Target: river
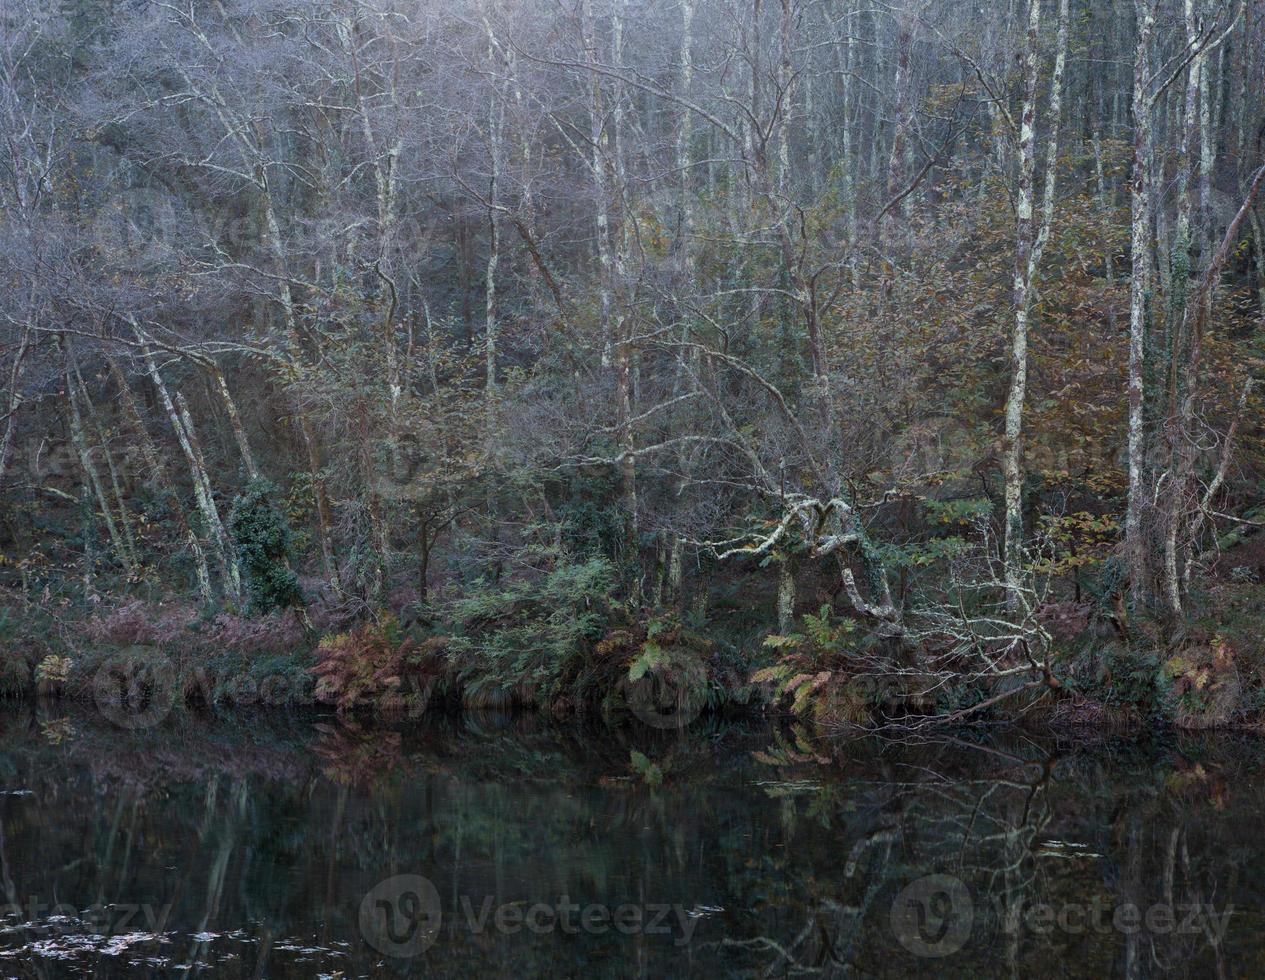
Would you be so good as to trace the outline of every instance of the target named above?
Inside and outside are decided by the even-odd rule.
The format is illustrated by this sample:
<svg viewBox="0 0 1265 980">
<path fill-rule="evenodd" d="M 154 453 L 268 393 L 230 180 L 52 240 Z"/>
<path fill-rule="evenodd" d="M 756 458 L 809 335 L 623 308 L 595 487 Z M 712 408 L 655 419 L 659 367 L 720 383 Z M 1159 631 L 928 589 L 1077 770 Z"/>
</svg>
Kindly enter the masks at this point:
<svg viewBox="0 0 1265 980">
<path fill-rule="evenodd" d="M 1131 741 L 970 732 L 932 739 L 821 739 L 764 721 L 700 721 L 684 732 L 551 722 L 533 716 L 496 715 L 355 726 L 315 714 L 175 714 L 151 729 L 121 730 L 87 709 L 44 704 L 6 706 L 0 714 L 0 977 L 598 977 L 872 976 L 876 977 L 1241 976 L 1265 974 L 1262 744 L 1248 737 L 1204 736 Z"/>
</svg>

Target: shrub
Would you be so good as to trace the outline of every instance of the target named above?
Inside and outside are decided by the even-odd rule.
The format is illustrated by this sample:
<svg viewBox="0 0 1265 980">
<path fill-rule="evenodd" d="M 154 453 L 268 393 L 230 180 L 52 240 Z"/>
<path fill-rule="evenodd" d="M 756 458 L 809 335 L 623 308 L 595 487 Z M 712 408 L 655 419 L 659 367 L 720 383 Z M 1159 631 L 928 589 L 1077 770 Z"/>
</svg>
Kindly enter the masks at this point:
<svg viewBox="0 0 1265 980">
<path fill-rule="evenodd" d="M 50 654 L 42 659 L 35 668 L 34 676 L 41 693 L 58 690 L 65 684 L 74 662 L 68 657 L 60 657 L 54 654 Z"/>
<path fill-rule="evenodd" d="M 302 607 L 303 600 L 297 576 L 292 567 L 292 540 L 290 528 L 284 512 L 277 501 L 277 489 L 268 481 L 258 477 L 253 479 L 235 500 L 229 518 L 229 525 L 237 547 L 237 559 L 246 578 L 251 607 L 257 613 L 264 614 L 279 608 Z"/>
<path fill-rule="evenodd" d="M 1164 695 L 1164 706 L 1172 721 L 1181 728 L 1199 729 L 1223 726 L 1231 721 L 1240 703 L 1242 688 L 1234 650 L 1224 638 L 1217 634 L 1207 645 L 1191 644 L 1163 663 L 1160 675 L 1160 687 Z"/>
<path fill-rule="evenodd" d="M 857 672 L 854 658 L 860 641 L 855 621 L 849 618 L 837 619 L 828 605 L 823 605 L 818 616 L 804 615 L 802 622 L 804 632 L 787 635 L 770 635 L 764 645 L 775 652 L 778 661 L 755 672 L 751 678 L 753 683 L 769 685 L 774 702 L 788 700 L 790 713 L 829 725 L 863 725 L 882 698 L 873 678 Z"/>
<path fill-rule="evenodd" d="M 196 613 L 189 605 L 145 602 L 139 599 L 133 599 L 99 611 L 85 624 L 84 635 L 92 644 L 118 646 L 149 645 L 167 648 L 177 646 L 186 641 L 188 628 L 196 618 Z"/>
<path fill-rule="evenodd" d="M 423 710 L 443 669 L 438 656 L 444 645 L 443 639 L 433 639 L 419 645 L 402 636 L 398 620 L 388 616 L 378 623 L 366 623 L 352 631 L 323 637 L 316 651 L 317 664 L 311 670 L 317 678 L 315 697 L 322 702 L 335 705 L 340 715 L 367 707 L 382 711 Z"/>
<path fill-rule="evenodd" d="M 609 598 L 617 577 L 613 564 L 606 559 L 596 558 L 577 564 L 563 564 L 533 579 L 523 578 L 497 588 L 479 587 L 453 605 L 452 616 L 456 634 L 450 639 L 450 648 L 466 684 L 466 700 L 475 704 L 518 703 L 548 703 L 566 694 L 564 681 L 577 675 L 587 652 L 602 634 L 610 617 Z"/>
<path fill-rule="evenodd" d="M 675 614 L 667 614 L 628 629 L 611 631 L 596 647 L 597 664 L 606 670 L 593 673 L 588 686 L 604 686 L 606 711 L 627 706 L 645 722 L 649 717 L 655 723 L 674 720 L 679 723 L 691 720 L 704 710 L 718 707 L 731 694 L 722 681 L 715 643 L 686 628 Z M 611 665 L 616 669 L 614 683 L 607 677 Z"/>
</svg>

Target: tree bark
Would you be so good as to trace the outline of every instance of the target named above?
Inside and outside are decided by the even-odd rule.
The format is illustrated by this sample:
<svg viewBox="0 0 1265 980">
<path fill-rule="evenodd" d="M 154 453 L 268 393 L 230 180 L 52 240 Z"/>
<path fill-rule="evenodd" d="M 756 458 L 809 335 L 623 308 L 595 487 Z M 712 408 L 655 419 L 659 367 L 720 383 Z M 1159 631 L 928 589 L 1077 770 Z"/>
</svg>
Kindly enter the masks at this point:
<svg viewBox="0 0 1265 980">
<path fill-rule="evenodd" d="M 105 354 L 108 366 L 119 390 L 120 405 L 125 419 L 132 430 L 151 481 L 167 497 L 182 535 L 188 543 L 193 558 L 199 596 L 205 604 L 212 600 L 209 571 L 204 548 L 189 523 L 184 509 L 170 484 L 169 473 L 145 425 L 133 391 L 116 357 L 107 350 Z"/>
<path fill-rule="evenodd" d="M 70 347 L 64 336 L 59 336 L 57 342 L 63 361 L 63 379 L 69 416 L 71 439 L 85 476 L 85 486 L 96 500 L 114 553 L 130 579 L 135 575 L 136 569 L 118 527 L 100 475 L 88 446 L 78 400 Z"/>
<path fill-rule="evenodd" d="M 1021 563 L 1024 534 L 1022 507 L 1023 470 L 1022 463 L 1022 426 L 1027 384 L 1029 332 L 1033 284 L 1050 232 L 1054 213 L 1063 79 L 1067 42 L 1068 0 L 1060 0 L 1058 44 L 1051 86 L 1050 115 L 1042 219 L 1038 230 L 1035 218 L 1034 188 L 1036 167 L 1036 122 L 1039 76 L 1040 0 L 1028 0 L 1027 36 L 1024 61 L 1025 89 L 1018 148 L 1019 170 L 1017 193 L 1016 239 L 1013 293 L 1014 322 L 1011 355 L 1011 383 L 1006 406 L 1002 465 L 1005 485 L 1004 577 L 1012 609 L 1020 605 Z"/>
<path fill-rule="evenodd" d="M 93 403 L 88 389 L 83 379 L 72 350 L 68 343 L 67 351 L 74 380 L 78 389 L 78 393 L 92 427 L 92 436 L 104 460 L 118 514 L 118 524 L 130 563 L 135 570 L 140 570 L 134 534 L 121 478 L 110 445 L 110 435 Z"/>
<path fill-rule="evenodd" d="M 794 624 L 794 610 L 796 598 L 796 580 L 792 560 L 788 555 L 779 564 L 779 583 L 777 599 L 777 611 L 778 633 L 784 636 L 789 634 Z"/>
<path fill-rule="evenodd" d="M 1188 516 L 1190 485 L 1194 475 L 1197 452 L 1197 441 L 1194 425 L 1195 404 L 1198 397 L 1203 343 L 1214 290 L 1229 258 L 1238 242 L 1240 231 L 1265 183 L 1265 165 L 1255 173 L 1240 209 L 1225 231 L 1220 245 L 1212 255 L 1201 279 L 1199 287 L 1186 306 L 1183 328 L 1189 339 L 1189 350 L 1183 368 L 1185 378 L 1180 403 L 1170 415 L 1168 426 L 1170 434 L 1170 463 L 1167 473 L 1168 506 L 1166 510 L 1165 593 L 1170 612 L 1176 616 L 1182 613 L 1181 580 L 1178 573 L 1180 547 L 1189 545 L 1188 529 L 1185 525 Z"/>
<path fill-rule="evenodd" d="M 205 460 L 195 431 L 192 417 L 183 394 L 177 391 L 175 395 L 176 408 L 184 431 L 184 435 L 196 465 L 196 474 L 201 482 L 202 494 L 207 503 L 206 512 L 211 520 L 211 533 L 224 557 L 224 565 L 227 572 L 227 582 L 230 596 L 237 600 L 241 598 L 241 586 L 240 575 L 232 545 L 220 519 L 214 500 Z"/>
<path fill-rule="evenodd" d="M 10 374 L 9 385 L 8 403 L 4 420 L 5 426 L 3 435 L 0 439 L 0 487 L 3 487 L 3 482 L 16 430 L 16 416 L 21 403 L 20 386 L 25 367 L 26 358 L 31 348 L 32 330 L 28 327 L 24 329 Z"/>
<path fill-rule="evenodd" d="M 189 466 L 196 504 L 203 520 L 225 593 L 235 601 L 240 599 L 240 579 L 235 562 L 231 560 L 231 554 L 206 473 L 201 461 L 201 453 L 197 451 L 182 418 L 160 373 L 144 334 L 134 325 L 144 362 Z"/>
<path fill-rule="evenodd" d="M 599 267 L 600 337 L 602 365 L 609 366 L 612 356 L 612 282 L 614 270 L 609 216 L 610 198 L 608 172 L 608 140 L 605 126 L 603 93 L 600 75 L 591 69 L 588 84 L 588 106 L 590 150 L 590 165 L 594 179 L 596 239 Z M 597 64 L 596 33 L 591 0 L 581 0 L 581 22 L 582 42 L 587 63 L 591 65 Z"/>
<path fill-rule="evenodd" d="M 245 428 L 235 402 L 228 387 L 223 371 L 212 362 L 206 366 L 215 383 L 216 389 L 224 404 L 236 442 L 240 452 L 248 480 L 255 480 L 259 474 L 249 442 Z"/>
<path fill-rule="evenodd" d="M 1151 232 L 1152 216 L 1151 172 L 1153 156 L 1150 95 L 1148 89 L 1150 73 L 1150 47 L 1155 21 L 1155 0 L 1134 0 L 1138 18 L 1138 34 L 1135 58 L 1132 102 L 1135 128 L 1131 186 L 1131 277 L 1128 376 L 1128 492 L 1125 527 L 1126 553 L 1132 600 L 1138 607 L 1148 600 L 1148 552 L 1142 524 L 1147 492 L 1144 452 L 1145 440 L 1143 407 L 1145 399 L 1144 369 L 1148 305 L 1151 286 Z"/>
</svg>

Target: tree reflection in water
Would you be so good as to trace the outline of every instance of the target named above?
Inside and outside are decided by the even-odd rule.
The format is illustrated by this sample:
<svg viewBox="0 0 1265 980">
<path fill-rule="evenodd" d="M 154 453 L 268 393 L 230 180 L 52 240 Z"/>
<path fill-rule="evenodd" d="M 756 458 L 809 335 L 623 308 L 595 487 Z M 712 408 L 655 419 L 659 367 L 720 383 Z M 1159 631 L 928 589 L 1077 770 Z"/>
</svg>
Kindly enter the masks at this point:
<svg viewBox="0 0 1265 980">
<path fill-rule="evenodd" d="M 435 719 L 405 731 L 344 727 L 320 717 L 174 717 L 153 732 L 118 732 L 86 714 L 69 718 L 13 709 L 4 717 L 0 743 L 0 881 L 9 910 L 0 939 L 0 965 L 30 976 L 168 976 L 176 965 L 227 977 L 588 975 L 629 976 L 1233 976 L 1258 973 L 1264 944 L 1253 927 L 1265 905 L 1260 889 L 1262 799 L 1256 743 L 1221 736 L 1138 744 L 966 735 L 934 741 L 829 741 L 761 725 L 715 724 L 683 733 L 554 726 L 522 715 Z M 433 944 L 408 959 L 382 954 L 361 935 L 360 904 L 379 884 L 397 875 L 424 875 L 440 895 L 441 923 Z M 495 910 L 565 904 L 642 909 L 642 928 L 497 928 Z M 661 933 L 649 928 L 649 915 L 662 905 Z"/>
</svg>

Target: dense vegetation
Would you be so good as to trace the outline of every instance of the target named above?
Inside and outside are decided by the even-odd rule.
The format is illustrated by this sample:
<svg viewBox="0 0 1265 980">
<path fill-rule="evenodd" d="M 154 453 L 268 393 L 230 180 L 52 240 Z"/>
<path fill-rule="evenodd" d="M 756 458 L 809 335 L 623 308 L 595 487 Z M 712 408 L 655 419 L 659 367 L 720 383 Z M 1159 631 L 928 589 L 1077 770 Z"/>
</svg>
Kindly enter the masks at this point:
<svg viewBox="0 0 1265 980">
<path fill-rule="evenodd" d="M 1262 0 L 1008 0 L 967 6 L 935 0 L 729 0 L 399 3 L 394 0 L 63 0 L 60 6 L 13 0 L 0 13 L 0 641 L 8 687 L 82 690 L 111 649 L 155 645 L 189 669 L 253 675 L 282 664 L 342 708 L 450 700 L 635 714 L 647 683 L 663 719 L 759 697 L 828 724 L 927 723 L 1023 714 L 1094 723 L 1166 719 L 1195 727 L 1256 721 L 1265 705 L 1260 475 L 1265 456 L 1257 381 L 1265 314 L 1265 4 Z"/>
</svg>

